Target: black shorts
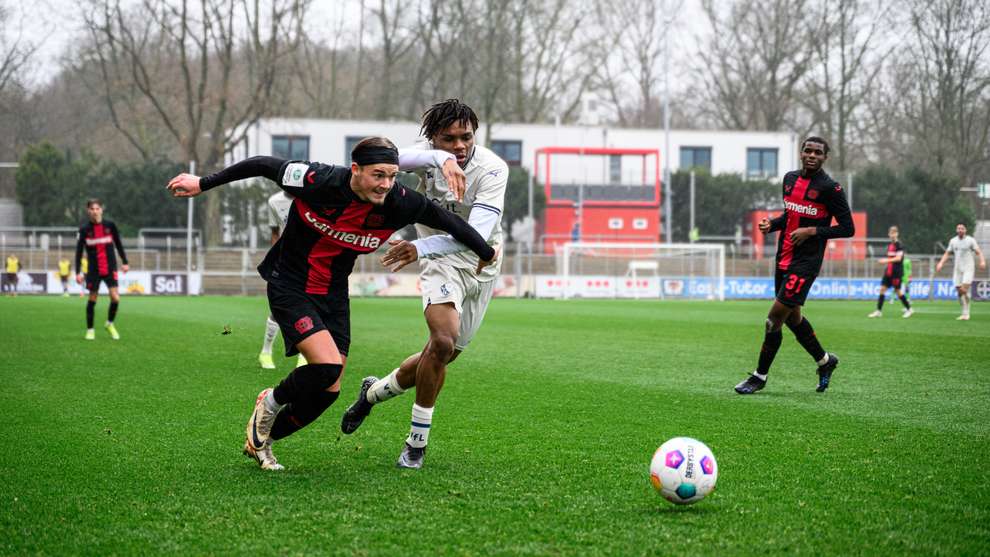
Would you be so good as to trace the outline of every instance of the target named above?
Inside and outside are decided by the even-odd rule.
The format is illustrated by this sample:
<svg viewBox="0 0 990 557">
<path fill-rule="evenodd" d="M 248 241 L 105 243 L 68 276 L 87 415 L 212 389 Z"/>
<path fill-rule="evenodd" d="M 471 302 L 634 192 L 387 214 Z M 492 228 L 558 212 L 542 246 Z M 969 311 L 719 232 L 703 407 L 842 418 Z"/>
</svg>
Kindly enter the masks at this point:
<svg viewBox="0 0 990 557">
<path fill-rule="evenodd" d="M 882 286 L 890 288 L 899 289 L 902 287 L 902 276 L 893 276 L 883 275 L 881 282 Z"/>
<path fill-rule="evenodd" d="M 284 339 L 286 356 L 292 356 L 299 353 L 296 345 L 318 331 L 327 330 L 332 337 L 341 355 L 346 356 L 349 350 L 350 336 L 349 301 L 344 293 L 343 299 L 335 298 L 325 295 L 314 295 L 268 282 L 267 293 L 272 317 L 278 324 Z"/>
<path fill-rule="evenodd" d="M 85 280 L 86 287 L 90 292 L 94 292 L 98 291 L 101 281 L 107 285 L 108 289 L 118 287 L 117 275 L 118 275 L 117 271 L 113 271 L 112 273 L 105 275 L 86 275 Z"/>
<path fill-rule="evenodd" d="M 817 276 L 817 275 L 806 274 L 799 271 L 783 271 L 778 269 L 775 274 L 775 285 L 776 299 L 786 306 L 803 306 L 806 299 Z"/>
</svg>

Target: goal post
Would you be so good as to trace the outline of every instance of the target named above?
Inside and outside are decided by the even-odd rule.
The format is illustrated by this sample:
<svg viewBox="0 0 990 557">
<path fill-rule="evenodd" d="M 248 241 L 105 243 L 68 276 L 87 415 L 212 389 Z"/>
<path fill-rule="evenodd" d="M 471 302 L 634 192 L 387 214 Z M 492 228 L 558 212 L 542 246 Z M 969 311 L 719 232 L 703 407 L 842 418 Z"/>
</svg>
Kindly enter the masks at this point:
<svg viewBox="0 0 990 557">
<path fill-rule="evenodd" d="M 563 298 L 583 297 L 604 298 L 725 300 L 725 246 L 721 244 L 698 243 L 580 242 L 569 242 L 560 246 L 558 254 L 558 274 L 563 280 Z"/>
</svg>

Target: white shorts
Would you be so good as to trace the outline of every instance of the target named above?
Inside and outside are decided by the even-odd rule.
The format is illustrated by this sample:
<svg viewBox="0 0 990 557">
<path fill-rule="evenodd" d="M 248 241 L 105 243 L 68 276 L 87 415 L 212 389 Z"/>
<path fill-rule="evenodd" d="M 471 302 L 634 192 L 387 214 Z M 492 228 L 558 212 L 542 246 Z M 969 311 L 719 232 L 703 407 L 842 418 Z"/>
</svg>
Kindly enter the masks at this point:
<svg viewBox="0 0 990 557">
<path fill-rule="evenodd" d="M 430 304 L 453 303 L 460 316 L 460 326 L 455 348 L 462 351 L 466 348 L 480 327 L 490 301 L 494 293 L 497 280 L 483 282 L 476 279 L 472 270 L 462 269 L 427 259 L 421 261 L 420 282 L 424 312 Z"/>
<path fill-rule="evenodd" d="M 973 282 L 974 274 L 974 267 L 967 267 L 961 268 L 957 266 L 954 269 L 953 278 L 954 286 L 958 287 L 958 286 L 971 284 Z"/>
</svg>

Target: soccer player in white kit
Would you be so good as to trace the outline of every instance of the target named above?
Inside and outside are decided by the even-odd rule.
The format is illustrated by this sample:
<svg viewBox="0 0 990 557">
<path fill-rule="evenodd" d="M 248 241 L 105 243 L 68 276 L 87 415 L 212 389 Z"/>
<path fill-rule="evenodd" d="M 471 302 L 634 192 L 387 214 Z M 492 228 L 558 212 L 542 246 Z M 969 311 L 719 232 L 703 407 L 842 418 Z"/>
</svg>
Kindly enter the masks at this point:
<svg viewBox="0 0 990 557">
<path fill-rule="evenodd" d="M 294 198 L 283 191 L 279 191 L 268 198 L 269 218 L 271 237 L 271 245 L 275 245 L 285 228 Z M 272 354 L 273 343 L 279 332 L 279 327 L 270 314 L 266 320 L 266 330 L 262 348 L 258 358 L 261 367 L 265 369 L 275 369 L 276 367 L 273 361 Z M 307 362 L 300 352 L 297 361 L 297 367 L 305 366 Z"/>
<path fill-rule="evenodd" d="M 408 357 L 400 365 L 384 378 L 370 377 L 364 378 L 357 400 L 343 415 L 340 429 L 348 435 L 356 430 L 375 404 L 392 398 L 415 386 L 416 392 L 409 433 L 397 463 L 397 467 L 418 469 L 422 466 L 436 400 L 444 382 L 447 366 L 466 348 L 478 330 L 494 292 L 501 264 L 500 252 L 496 252 L 497 262 L 476 272 L 479 260 L 448 235 L 440 235 L 439 231 L 416 224 L 418 239 L 411 242 L 393 240 L 381 262 L 395 271 L 422 256 L 420 279 L 424 312 L 430 335 L 423 350 Z M 424 114 L 422 132 L 430 147 L 453 153 L 466 176 L 466 188 L 462 200 L 458 200 L 443 176 L 428 172 L 417 189 L 436 203 L 463 218 L 497 251 L 502 241 L 501 219 L 508 176 L 508 165 L 492 151 L 474 143 L 478 120 L 473 110 L 456 99 L 449 99 L 431 106 Z"/>
<path fill-rule="evenodd" d="M 958 224 L 956 230 L 957 235 L 951 239 L 945 252 L 936 266 L 936 272 L 940 272 L 951 252 L 955 258 L 953 280 L 962 309 L 961 314 L 956 320 L 969 320 L 971 296 L 970 291 L 975 271 L 975 261 L 974 254 L 978 256 L 980 269 L 986 269 L 985 259 L 977 243 L 973 237 L 966 234 L 968 228 L 963 224 Z"/>
</svg>

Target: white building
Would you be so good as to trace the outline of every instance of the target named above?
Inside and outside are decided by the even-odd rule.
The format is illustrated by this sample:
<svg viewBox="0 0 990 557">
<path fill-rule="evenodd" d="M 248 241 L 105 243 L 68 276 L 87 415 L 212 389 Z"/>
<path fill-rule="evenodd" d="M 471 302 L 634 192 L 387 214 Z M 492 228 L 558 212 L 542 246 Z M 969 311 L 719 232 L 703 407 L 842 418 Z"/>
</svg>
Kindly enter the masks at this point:
<svg viewBox="0 0 990 557">
<path fill-rule="evenodd" d="M 251 128 L 244 143 L 236 146 L 230 154 L 230 162 L 254 155 L 270 155 L 340 164 L 349 162 L 352 146 L 362 138 L 373 135 L 387 136 L 400 147 L 412 144 L 419 140 L 419 124 L 414 122 L 272 118 L 261 120 Z M 693 166 L 702 167 L 713 173 L 738 173 L 748 177 L 776 178 L 798 167 L 797 151 L 799 138 L 795 134 L 783 132 L 712 131 L 708 130 L 671 130 L 670 137 L 672 171 Z M 625 129 L 596 126 L 528 124 L 498 124 L 492 127 L 490 141 L 486 141 L 488 131 L 483 124 L 477 134 L 479 143 L 486 143 L 511 165 L 519 165 L 533 171 L 535 150 L 545 147 L 590 147 L 656 149 L 663 153 L 665 140 L 661 129 Z"/>
</svg>

